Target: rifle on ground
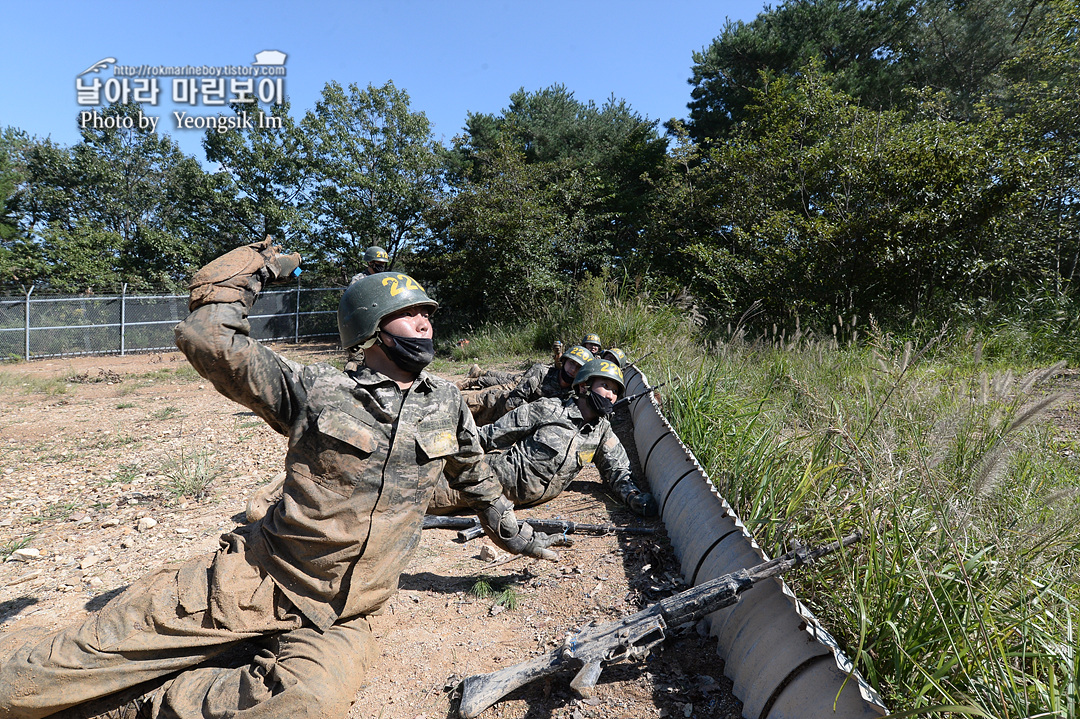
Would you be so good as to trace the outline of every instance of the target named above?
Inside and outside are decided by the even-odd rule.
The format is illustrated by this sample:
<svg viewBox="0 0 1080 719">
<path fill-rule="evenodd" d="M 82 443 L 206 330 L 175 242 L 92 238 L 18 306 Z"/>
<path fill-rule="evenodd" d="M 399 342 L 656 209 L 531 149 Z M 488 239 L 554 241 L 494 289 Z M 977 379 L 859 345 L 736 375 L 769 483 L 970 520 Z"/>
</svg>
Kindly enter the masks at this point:
<svg viewBox="0 0 1080 719">
<path fill-rule="evenodd" d="M 625 659 L 644 660 L 651 648 L 664 640 L 666 628 L 697 621 L 717 610 L 738 603 L 741 593 L 763 579 L 781 574 L 795 567 L 812 563 L 821 557 L 859 541 L 863 534 L 858 530 L 852 535 L 817 549 L 799 548 L 776 559 L 713 579 L 661 601 L 622 620 L 588 627 L 568 636 L 562 645 L 543 656 L 488 674 L 469 676 L 462 681 L 459 717 L 471 719 L 512 691 L 566 667 L 580 667 L 570 685 L 580 697 L 589 698 L 605 664 Z"/>
<path fill-rule="evenodd" d="M 530 518 L 519 521 L 519 525 L 524 521 L 531 525 L 535 530 L 550 534 L 565 534 L 580 533 L 596 535 L 616 534 L 637 535 L 650 535 L 658 533 L 658 529 L 654 527 L 625 527 L 612 524 L 592 524 L 580 523 L 568 520 Z M 478 520 L 470 517 L 424 515 L 423 529 L 441 528 L 446 529 L 459 529 L 458 539 L 464 542 L 483 536 L 483 530 Z"/>
<path fill-rule="evenodd" d="M 614 404 L 614 409 L 618 409 L 641 397 L 645 396 L 658 389 L 666 385 L 666 381 L 653 386 L 647 387 L 644 391 L 631 395 L 626 396 L 618 400 Z"/>
</svg>

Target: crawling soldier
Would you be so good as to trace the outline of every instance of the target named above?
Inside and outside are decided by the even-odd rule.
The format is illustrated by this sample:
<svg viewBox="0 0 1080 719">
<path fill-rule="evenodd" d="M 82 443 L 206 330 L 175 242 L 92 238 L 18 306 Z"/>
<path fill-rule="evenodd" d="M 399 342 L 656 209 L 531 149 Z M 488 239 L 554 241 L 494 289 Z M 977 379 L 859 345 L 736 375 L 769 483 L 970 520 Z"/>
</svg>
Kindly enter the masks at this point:
<svg viewBox="0 0 1080 719">
<path fill-rule="evenodd" d="M 624 391 L 623 371 L 614 363 L 606 360 L 590 360 L 578 371 L 573 381 L 574 396 L 565 400 L 543 398 L 522 406 L 493 423 L 479 428 L 480 441 L 488 456 L 487 460 L 501 484 L 505 495 L 519 507 L 541 504 L 559 495 L 587 463 L 594 462 L 601 477 L 617 498 L 638 514 L 649 516 L 657 514 L 657 503 L 651 494 L 640 492 L 632 481 L 627 453 L 608 422 L 614 403 Z M 428 510 L 431 514 L 445 514 L 468 507 L 468 497 L 441 480 Z"/>
</svg>

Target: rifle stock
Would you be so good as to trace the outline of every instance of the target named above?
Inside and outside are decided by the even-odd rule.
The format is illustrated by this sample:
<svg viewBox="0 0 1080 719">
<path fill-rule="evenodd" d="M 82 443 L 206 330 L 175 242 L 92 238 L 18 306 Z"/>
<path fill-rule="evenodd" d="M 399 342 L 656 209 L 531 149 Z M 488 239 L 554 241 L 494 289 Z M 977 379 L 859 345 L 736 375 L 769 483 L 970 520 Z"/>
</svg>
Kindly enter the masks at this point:
<svg viewBox="0 0 1080 719">
<path fill-rule="evenodd" d="M 460 718 L 471 719 L 513 691 L 533 681 L 575 664 L 582 665 L 570 685 L 580 695 L 587 698 L 600 675 L 604 664 L 626 659 L 643 659 L 652 647 L 664 640 L 666 628 L 698 620 L 720 609 L 737 603 L 742 593 L 761 580 L 781 574 L 859 541 L 863 533 L 858 531 L 842 539 L 815 549 L 800 548 L 767 562 L 718 577 L 667 598 L 619 621 L 588 627 L 567 636 L 562 646 L 540 657 L 488 674 L 467 677 L 461 684 Z"/>
</svg>

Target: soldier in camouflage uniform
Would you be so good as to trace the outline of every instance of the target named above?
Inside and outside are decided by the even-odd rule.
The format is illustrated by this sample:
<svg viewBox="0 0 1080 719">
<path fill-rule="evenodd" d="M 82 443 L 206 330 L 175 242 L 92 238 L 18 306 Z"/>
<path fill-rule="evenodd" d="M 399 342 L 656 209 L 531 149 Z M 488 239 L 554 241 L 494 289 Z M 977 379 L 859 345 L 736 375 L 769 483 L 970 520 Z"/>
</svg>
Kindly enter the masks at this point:
<svg viewBox="0 0 1080 719">
<path fill-rule="evenodd" d="M 519 530 L 508 501 L 484 461 L 475 426 L 456 387 L 422 371 L 432 355 L 430 312 L 437 306 L 411 278 L 400 274 L 375 275 L 345 291 L 338 312 L 342 346 L 367 345 L 365 365 L 349 375 L 326 365 L 304 366 L 276 354 L 249 337 L 247 314 L 262 285 L 298 267 L 299 255 L 281 256 L 268 240 L 230 251 L 193 277 L 189 317 L 176 328 L 176 342 L 198 372 L 227 397 L 249 408 L 289 439 L 284 496 L 260 521 L 224 535 L 217 554 L 167 566 L 143 578 L 85 623 L 46 635 L 30 630 L 0 636 L 0 719 L 36 719 L 109 694 L 159 685 L 118 707 L 114 698 L 71 709 L 67 716 L 164 717 L 187 719 L 277 717 L 322 719 L 345 716 L 377 651 L 367 619 L 396 592 L 399 575 L 418 544 L 424 513 L 440 476 L 476 512 L 495 543 L 512 552 L 554 559 L 547 536 Z M 232 668 L 209 660 L 253 642 L 248 662 Z"/>
<path fill-rule="evenodd" d="M 545 398 L 523 405 L 495 422 L 479 428 L 480 441 L 488 456 L 487 461 L 502 484 L 505 495 L 518 507 L 542 504 L 559 495 L 587 463 L 594 462 L 602 479 L 616 497 L 638 514 L 651 517 L 657 513 L 657 504 L 651 494 L 640 492 L 632 481 L 628 456 L 609 422 L 613 404 L 624 390 L 622 371 L 616 364 L 605 360 L 591 360 L 579 370 L 573 384 L 576 395 L 565 400 Z M 466 508 L 468 497 L 440 480 L 428 513 L 445 514 Z"/>
<path fill-rule="evenodd" d="M 572 383 L 577 370 L 594 357 L 584 347 L 575 346 L 562 355 L 561 362 L 555 366 L 535 365 L 520 378 L 515 386 L 511 388 L 501 385 L 468 395 L 466 401 L 477 425 L 482 426 L 495 421 L 508 412 L 527 403 L 545 397 L 564 399 L 573 393 Z"/>
<path fill-rule="evenodd" d="M 595 356 L 599 357 L 602 349 L 602 345 L 599 337 L 596 333 L 585 334 L 579 345 L 583 346 L 591 352 Z"/>
<path fill-rule="evenodd" d="M 606 359 L 614 362 L 620 366 L 618 367 L 625 369 L 628 362 L 628 359 L 625 353 L 619 348 L 612 347 L 602 350 L 598 356 L 601 359 Z"/>
<path fill-rule="evenodd" d="M 365 277 L 386 271 L 389 263 L 389 256 L 386 250 L 378 246 L 371 246 L 366 249 L 364 255 L 365 268 L 351 278 L 350 285 Z"/>
<path fill-rule="evenodd" d="M 388 268 L 389 256 L 385 249 L 377 246 L 371 246 L 366 249 L 364 255 L 365 269 L 353 276 L 350 281 L 350 285 L 367 276 L 383 272 Z M 348 349 L 345 367 L 346 372 L 356 371 L 363 363 L 363 349 L 359 347 Z"/>
</svg>

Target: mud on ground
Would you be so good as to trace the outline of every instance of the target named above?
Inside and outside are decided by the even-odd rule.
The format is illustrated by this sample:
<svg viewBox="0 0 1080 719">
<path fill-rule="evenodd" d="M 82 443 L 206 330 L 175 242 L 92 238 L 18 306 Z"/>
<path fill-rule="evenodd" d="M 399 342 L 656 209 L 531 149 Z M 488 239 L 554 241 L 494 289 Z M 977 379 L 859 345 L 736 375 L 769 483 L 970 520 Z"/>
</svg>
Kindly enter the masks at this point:
<svg viewBox="0 0 1080 719">
<path fill-rule="evenodd" d="M 179 352 L 121 357 L 68 358 L 2 366 L 0 375 L 0 561 L 0 621 L 0 632 L 31 626 L 60 627 L 83 619 L 152 567 L 216 550 L 218 536 L 242 522 L 247 497 L 281 468 L 287 442 L 245 408 L 228 401 L 194 373 Z M 367 719 L 432 719 L 452 716 L 452 700 L 444 688 L 456 678 L 493 670 L 531 658 L 560 644 L 566 633 L 589 622 L 618 619 L 683 588 L 678 565 L 664 537 L 578 537 L 556 563 L 498 555 L 493 563 L 479 558 L 487 539 L 460 544 L 451 531 L 425 530 L 419 549 L 401 578 L 400 591 L 372 621 L 382 655 L 348 716 Z M 741 710 L 715 652 L 715 642 L 690 627 L 679 630 L 645 662 L 606 668 L 593 699 L 575 700 L 567 686 L 572 675 L 564 673 L 522 689 L 481 715 L 486 718 L 566 719 L 663 717 L 736 718 Z M 591 466 L 553 503 L 520 512 L 520 516 L 555 517 L 590 523 L 645 524 L 606 495 L 595 469 Z M 301 362 L 344 362 L 334 345 L 328 344 L 278 345 L 273 349 Z M 480 578 L 517 606 L 511 609 L 471 592 Z M 467 364 L 440 373 L 451 380 L 465 375 Z M 632 452 L 628 422 L 616 428 Z"/>
</svg>

